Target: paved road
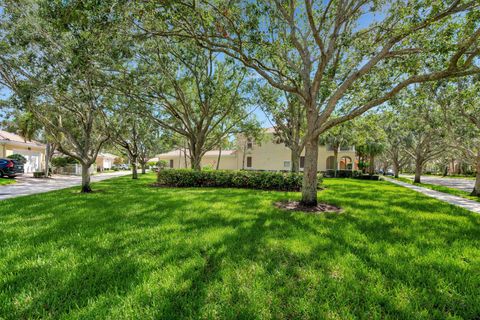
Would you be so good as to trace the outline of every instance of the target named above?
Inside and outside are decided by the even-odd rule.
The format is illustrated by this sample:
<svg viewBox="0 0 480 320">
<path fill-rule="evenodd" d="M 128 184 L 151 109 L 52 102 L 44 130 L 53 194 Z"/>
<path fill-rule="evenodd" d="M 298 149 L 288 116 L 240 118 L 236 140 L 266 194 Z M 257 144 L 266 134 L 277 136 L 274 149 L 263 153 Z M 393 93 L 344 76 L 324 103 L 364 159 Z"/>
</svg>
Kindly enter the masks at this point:
<svg viewBox="0 0 480 320">
<path fill-rule="evenodd" d="M 475 201 L 445 193 L 410 184 L 396 180 L 391 179 L 386 177 L 386 180 L 398 185 L 400 185 L 418 192 L 447 203 L 458 206 L 476 213 L 480 213 L 480 202 Z"/>
<path fill-rule="evenodd" d="M 421 182 L 424 183 L 439 185 L 462 190 L 469 192 L 473 192 L 472 191 L 474 187 L 475 180 L 458 178 L 453 178 L 429 176 L 421 176 Z M 413 180 L 414 176 L 402 175 L 402 177 L 408 178 Z"/>
<path fill-rule="evenodd" d="M 81 177 L 77 176 L 67 176 L 55 175 L 51 178 L 47 179 L 36 179 L 30 176 L 25 175 L 17 178 L 17 182 L 14 184 L 0 186 L 0 200 L 3 200 L 16 197 L 47 192 L 81 185 Z M 123 176 L 130 174 L 130 171 L 116 171 L 118 172 L 96 174 L 91 177 L 91 181 L 94 182 L 100 181 L 116 177 Z"/>
</svg>

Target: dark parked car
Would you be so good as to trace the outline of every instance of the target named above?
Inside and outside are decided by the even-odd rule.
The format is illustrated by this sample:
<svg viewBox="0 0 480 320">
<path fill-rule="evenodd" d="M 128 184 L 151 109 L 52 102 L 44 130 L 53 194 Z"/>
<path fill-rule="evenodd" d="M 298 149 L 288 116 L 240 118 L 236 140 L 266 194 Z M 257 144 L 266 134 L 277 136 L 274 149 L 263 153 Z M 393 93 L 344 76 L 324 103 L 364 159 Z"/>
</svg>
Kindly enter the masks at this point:
<svg viewBox="0 0 480 320">
<path fill-rule="evenodd" d="M 0 177 L 2 177 L 6 176 L 10 178 L 20 175 L 24 173 L 24 166 L 21 162 L 14 160 L 1 158 L 0 161 Z"/>
</svg>

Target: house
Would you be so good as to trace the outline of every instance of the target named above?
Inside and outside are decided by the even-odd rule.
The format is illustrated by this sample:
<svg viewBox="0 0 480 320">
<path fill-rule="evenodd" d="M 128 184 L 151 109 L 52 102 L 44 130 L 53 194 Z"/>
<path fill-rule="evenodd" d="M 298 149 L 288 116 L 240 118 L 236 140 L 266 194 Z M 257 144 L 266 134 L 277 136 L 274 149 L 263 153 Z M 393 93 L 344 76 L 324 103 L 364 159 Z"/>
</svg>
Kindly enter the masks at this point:
<svg viewBox="0 0 480 320">
<path fill-rule="evenodd" d="M 27 140 L 23 137 L 19 135 L 1 130 L 0 131 L 0 157 L 3 158 L 15 154 L 20 154 L 26 158 L 26 162 L 24 166 L 25 173 L 29 173 L 44 170 L 45 166 L 45 161 L 46 145 L 34 140 Z"/>
<path fill-rule="evenodd" d="M 101 172 L 105 170 L 109 170 L 113 167 L 115 159 L 119 157 L 115 155 L 108 153 L 99 153 L 96 159 L 96 163 L 97 171 Z"/>
<path fill-rule="evenodd" d="M 242 169 L 276 171 L 291 171 L 291 151 L 282 143 L 277 143 L 274 138 L 274 129 L 270 128 L 265 130 L 265 139 L 260 142 L 242 139 L 242 136 L 237 137 L 237 146 L 236 150 L 218 150 L 208 151 L 203 157 L 201 163 L 201 167 L 207 167 L 216 168 L 218 161 L 220 158 L 219 169 L 228 170 L 238 170 Z M 156 157 L 167 162 L 167 166 L 171 168 L 187 168 L 191 166 L 188 157 L 188 149 L 178 149 L 169 152 L 157 155 Z M 337 169 L 344 170 L 358 169 L 355 160 L 356 153 L 354 147 L 343 147 L 339 150 L 338 157 Z M 327 146 L 319 146 L 318 165 L 318 171 L 335 170 L 335 161 L 333 149 Z M 304 160 L 304 150 L 300 159 L 300 170 L 303 170 Z"/>
</svg>

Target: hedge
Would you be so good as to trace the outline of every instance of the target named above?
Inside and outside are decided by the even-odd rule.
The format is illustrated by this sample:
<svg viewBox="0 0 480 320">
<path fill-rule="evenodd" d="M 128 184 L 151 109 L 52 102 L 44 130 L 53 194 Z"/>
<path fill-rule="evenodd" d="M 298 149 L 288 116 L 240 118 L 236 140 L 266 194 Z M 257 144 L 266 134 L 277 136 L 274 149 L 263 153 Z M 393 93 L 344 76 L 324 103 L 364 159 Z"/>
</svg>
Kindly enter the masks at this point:
<svg viewBox="0 0 480 320">
<path fill-rule="evenodd" d="M 223 170 L 197 171 L 186 169 L 166 169 L 158 171 L 157 181 L 158 185 L 173 187 L 213 187 L 244 188 L 268 190 L 291 191 L 300 191 L 302 186 L 303 175 L 298 173 L 288 173 L 261 171 L 245 171 Z M 321 177 L 319 177 L 319 187 L 321 183 Z"/>
<path fill-rule="evenodd" d="M 357 177 L 363 174 L 362 173 L 360 170 L 353 170 L 355 171 L 349 170 L 337 170 L 336 173 L 336 177 L 339 178 L 348 178 Z M 335 177 L 335 170 L 333 170 L 329 169 L 329 170 L 324 171 L 324 177 L 330 177 L 328 178 Z"/>
<path fill-rule="evenodd" d="M 27 160 L 26 159 L 23 155 L 17 154 L 13 154 L 6 157 L 9 159 L 10 159 L 14 160 L 23 164 L 25 164 Z"/>
<path fill-rule="evenodd" d="M 364 180 L 373 180 L 378 181 L 380 177 L 377 175 L 361 174 L 363 175 L 360 175 L 353 178 Z"/>
</svg>

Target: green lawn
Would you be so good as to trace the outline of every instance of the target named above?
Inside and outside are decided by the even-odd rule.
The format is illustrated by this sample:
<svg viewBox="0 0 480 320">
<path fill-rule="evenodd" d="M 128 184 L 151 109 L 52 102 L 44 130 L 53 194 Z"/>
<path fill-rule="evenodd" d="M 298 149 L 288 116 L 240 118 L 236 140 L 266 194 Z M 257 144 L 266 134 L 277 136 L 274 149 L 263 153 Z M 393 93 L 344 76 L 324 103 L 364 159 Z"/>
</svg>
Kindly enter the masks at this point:
<svg viewBox="0 0 480 320">
<path fill-rule="evenodd" d="M 12 184 L 16 182 L 14 179 L 6 178 L 0 178 L 0 186 L 3 185 L 7 185 Z"/>
<path fill-rule="evenodd" d="M 412 179 L 407 178 L 403 177 L 398 177 L 400 178 L 393 178 L 406 183 L 407 183 L 416 185 L 441 192 L 447 193 L 467 199 L 476 201 L 480 202 L 480 198 L 475 196 L 471 196 L 470 193 L 463 190 L 461 190 L 444 186 L 426 183 L 414 183 Z"/>
<path fill-rule="evenodd" d="M 342 214 L 316 215 L 282 211 L 271 206 L 275 200 L 300 197 L 298 193 L 291 193 L 230 189 L 170 189 L 149 187 L 155 176 L 149 175 L 136 182 L 124 177 L 95 184 L 96 194 L 83 195 L 78 193 L 78 188 L 2 201 L 0 208 L 0 319 L 62 318 L 67 319 L 240 319 L 349 319 L 353 318 L 376 319 L 394 318 L 413 319 L 478 319 L 480 312 L 480 216 L 435 200 L 391 183 L 343 179 L 325 179 L 326 190 L 321 192 L 321 200 L 345 208 Z"/>
</svg>

